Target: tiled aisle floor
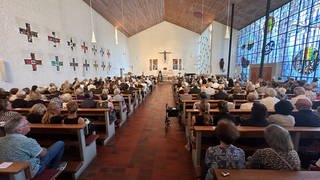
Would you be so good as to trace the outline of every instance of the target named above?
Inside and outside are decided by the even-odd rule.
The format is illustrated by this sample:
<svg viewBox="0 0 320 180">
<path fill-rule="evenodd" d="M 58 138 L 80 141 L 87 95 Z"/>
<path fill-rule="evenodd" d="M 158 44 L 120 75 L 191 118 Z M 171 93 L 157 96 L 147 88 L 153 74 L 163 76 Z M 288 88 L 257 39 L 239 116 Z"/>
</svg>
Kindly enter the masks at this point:
<svg viewBox="0 0 320 180">
<path fill-rule="evenodd" d="M 195 174 L 191 159 L 191 154 L 184 148 L 185 140 L 184 132 L 179 126 L 175 118 L 171 119 L 172 122 L 166 137 L 164 132 L 165 104 L 173 105 L 173 97 L 171 84 L 163 82 L 158 84 L 156 89 L 152 92 L 129 119 L 125 125 L 116 131 L 115 137 L 105 146 L 98 146 L 98 154 L 96 158 L 84 172 L 81 176 L 80 180 L 89 179 L 93 179 L 97 180 L 101 179 L 116 180 L 120 179 L 133 180 L 147 180 L 151 179 L 168 180 L 187 180 L 195 179 Z"/>
</svg>

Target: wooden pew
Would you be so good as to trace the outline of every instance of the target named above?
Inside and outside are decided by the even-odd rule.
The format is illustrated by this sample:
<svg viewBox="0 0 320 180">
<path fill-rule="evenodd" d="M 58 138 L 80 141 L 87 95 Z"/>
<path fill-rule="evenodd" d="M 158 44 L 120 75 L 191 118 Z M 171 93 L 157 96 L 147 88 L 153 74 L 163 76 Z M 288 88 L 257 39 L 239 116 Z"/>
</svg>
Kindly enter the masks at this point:
<svg viewBox="0 0 320 180">
<path fill-rule="evenodd" d="M 182 120 L 185 120 L 186 116 L 187 110 L 193 109 L 193 107 L 194 103 L 199 102 L 201 101 L 199 100 L 181 100 L 182 104 Z M 210 103 L 210 107 L 211 109 L 216 108 L 217 108 L 217 104 L 222 101 L 224 100 L 208 100 L 208 103 Z"/>
<path fill-rule="evenodd" d="M 103 119 L 101 120 L 94 120 L 93 122 L 96 128 L 99 135 L 99 141 L 101 141 L 104 145 L 108 143 L 115 134 L 115 126 L 114 122 L 110 122 L 109 119 L 109 113 L 110 109 L 108 108 L 79 108 L 77 112 L 78 115 L 82 117 L 100 117 Z M 23 115 L 27 115 L 29 112 L 30 108 L 15 108 L 12 110 L 18 112 Z M 62 109 L 61 111 L 62 115 L 66 115 L 67 113 L 67 109 Z M 104 130 L 98 131 L 98 130 L 100 126 Z"/>
<path fill-rule="evenodd" d="M 64 160 L 68 160 L 68 164 L 65 170 L 61 175 L 67 178 L 77 179 L 97 155 L 96 146 L 96 135 L 91 135 L 86 138 L 84 132 L 85 124 L 31 124 L 31 130 L 28 135 L 29 136 L 36 138 L 39 143 L 42 144 L 42 142 L 52 139 L 56 142 L 56 138 L 65 142 L 65 150 L 67 150 L 66 146 L 67 147 L 71 145 L 76 148 L 79 152 L 71 152 L 72 158 L 71 162 L 64 154 Z M 73 141 L 69 138 L 72 136 L 76 137 Z"/>
<path fill-rule="evenodd" d="M 214 135 L 215 126 L 193 126 L 193 128 L 196 134 L 196 146 L 192 153 L 193 159 L 192 157 L 195 167 L 199 167 L 200 165 L 201 154 L 202 140 L 202 135 L 205 133 Z M 301 136 L 306 137 L 310 136 L 308 135 L 315 136 L 320 136 L 320 127 L 286 127 L 286 129 L 290 132 L 296 152 L 297 150 L 298 152 Z M 238 130 L 240 133 L 240 138 L 244 137 L 251 138 L 263 137 L 265 128 L 263 127 L 241 126 L 237 126 Z"/>
<path fill-rule="evenodd" d="M 226 170 L 230 173 L 228 176 L 222 176 L 221 172 L 224 170 L 220 169 L 214 169 L 213 172 L 213 176 L 214 174 L 216 180 L 235 180 L 233 179 L 242 180 L 257 180 L 255 179 L 264 180 L 268 180 L 272 179 L 281 180 L 311 180 L 320 179 L 320 171 L 295 171 L 275 170 L 251 169 L 230 169 Z"/>
<path fill-rule="evenodd" d="M 0 171 L 0 179 L 3 180 L 26 180 L 31 178 L 31 174 L 30 163 L 28 162 L 12 162 L 12 163 L 9 167 L 5 168 L 1 168 Z"/>
</svg>

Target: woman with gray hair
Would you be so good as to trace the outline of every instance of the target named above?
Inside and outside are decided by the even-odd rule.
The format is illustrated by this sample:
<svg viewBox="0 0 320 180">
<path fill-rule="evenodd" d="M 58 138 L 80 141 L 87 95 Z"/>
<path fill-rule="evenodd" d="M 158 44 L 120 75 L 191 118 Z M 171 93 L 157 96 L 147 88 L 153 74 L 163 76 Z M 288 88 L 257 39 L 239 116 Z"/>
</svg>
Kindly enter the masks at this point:
<svg viewBox="0 0 320 180">
<path fill-rule="evenodd" d="M 274 96 L 276 96 L 276 92 L 275 89 L 271 88 L 266 88 L 265 93 L 266 97 L 262 99 L 261 100 L 260 102 L 266 106 L 268 110 L 274 110 L 274 105 L 281 100 L 279 100 L 279 99 Z"/>
<path fill-rule="evenodd" d="M 294 149 L 292 141 L 289 132 L 284 128 L 280 126 L 275 124 L 270 124 L 272 125 L 267 126 L 264 132 L 264 136 L 266 141 L 270 148 L 258 149 L 253 155 L 253 156 L 248 158 L 249 162 L 248 163 L 249 168 L 260 169 L 264 169 L 287 170 L 300 170 L 300 160 L 298 154 Z"/>
</svg>

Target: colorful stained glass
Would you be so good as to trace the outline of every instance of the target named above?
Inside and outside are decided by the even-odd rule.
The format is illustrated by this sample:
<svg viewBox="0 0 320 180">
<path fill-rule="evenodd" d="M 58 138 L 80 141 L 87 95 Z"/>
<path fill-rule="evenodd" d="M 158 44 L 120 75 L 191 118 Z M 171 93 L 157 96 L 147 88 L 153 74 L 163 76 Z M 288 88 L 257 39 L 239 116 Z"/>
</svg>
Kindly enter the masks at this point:
<svg viewBox="0 0 320 180">
<path fill-rule="evenodd" d="M 319 61 L 318 54 L 319 54 L 318 50 L 312 47 L 307 47 L 303 50 L 299 51 L 299 53 L 295 56 L 293 64 L 294 64 L 294 69 L 298 72 L 304 74 L 302 75 L 307 75 L 314 72 L 315 70 L 318 66 Z"/>
<path fill-rule="evenodd" d="M 310 82 L 315 77 L 320 76 L 319 60 L 318 56 L 320 47 L 320 0 L 293 0 L 270 13 L 268 21 L 269 24 L 267 28 L 268 32 L 267 36 L 265 56 L 265 63 L 280 63 L 277 65 L 282 65 L 281 71 L 280 73 L 282 77 L 290 76 L 297 79 L 304 79 Z M 261 61 L 261 55 L 265 17 L 262 17 L 246 27 L 240 30 L 239 36 L 237 65 L 242 68 L 241 75 L 247 78 L 249 74 L 249 64 L 259 64 Z"/>
</svg>

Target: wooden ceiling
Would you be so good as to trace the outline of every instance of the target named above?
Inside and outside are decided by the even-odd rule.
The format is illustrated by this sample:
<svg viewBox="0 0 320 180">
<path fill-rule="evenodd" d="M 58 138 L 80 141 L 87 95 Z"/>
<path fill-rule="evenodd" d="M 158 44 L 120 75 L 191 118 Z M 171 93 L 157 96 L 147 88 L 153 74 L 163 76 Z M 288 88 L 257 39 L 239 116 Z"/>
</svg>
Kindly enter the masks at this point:
<svg viewBox="0 0 320 180">
<path fill-rule="evenodd" d="M 119 29 L 124 34 L 129 37 L 135 34 L 153 26 L 161 22 L 166 21 L 200 34 L 214 21 L 227 25 L 227 8 L 228 0 L 92 0 L 92 5 L 93 9 L 103 16 L 108 21 Z M 238 30 L 246 26 L 255 20 L 265 15 L 266 0 L 230 0 L 230 4 L 235 3 L 234 18 L 234 28 Z M 271 10 L 275 9 L 290 1 L 291 0 L 271 0 Z M 90 0 L 84 0 L 88 5 L 90 4 Z M 231 11 L 231 4 L 230 6 L 230 13 Z"/>
</svg>

